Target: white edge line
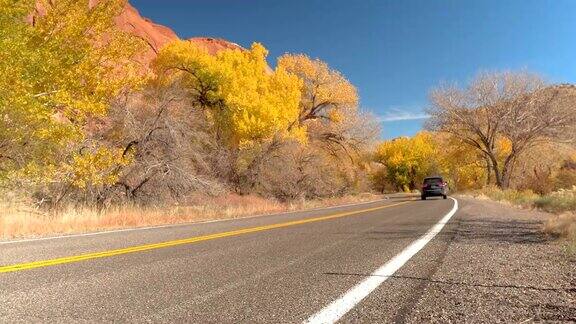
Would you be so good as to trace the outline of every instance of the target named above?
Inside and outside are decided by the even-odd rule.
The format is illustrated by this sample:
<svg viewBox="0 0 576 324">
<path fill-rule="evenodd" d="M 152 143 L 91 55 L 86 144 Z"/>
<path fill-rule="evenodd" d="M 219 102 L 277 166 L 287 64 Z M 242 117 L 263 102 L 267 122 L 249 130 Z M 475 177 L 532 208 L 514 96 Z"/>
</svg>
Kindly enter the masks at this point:
<svg viewBox="0 0 576 324">
<path fill-rule="evenodd" d="M 94 232 L 54 236 L 35 238 L 0 241 L 0 245 L 4 245 L 22 243 L 41 241 L 60 239 L 91 236 L 126 232 L 165 228 L 189 226 L 191 225 L 212 223 L 228 221 L 249 219 L 263 217 L 279 216 L 283 215 L 322 210 L 326 209 L 327 210 L 345 207 L 357 206 L 380 202 L 389 200 L 387 197 L 385 198 L 376 200 L 357 203 L 353 203 L 333 206 L 299 210 L 268 214 L 260 214 L 243 217 L 212 220 L 193 222 L 195 221 L 175 224 L 156 225 L 150 226 L 121 229 L 111 230 L 106 230 Z"/>
<path fill-rule="evenodd" d="M 454 202 L 453 208 L 437 223 L 426 233 L 417 240 L 412 243 L 401 252 L 371 274 L 371 275 L 349 290 L 343 295 L 305 321 L 304 323 L 317 324 L 323 324 L 334 323 L 347 313 L 398 270 L 439 233 L 452 217 L 458 209 L 458 202 L 455 198 L 450 197 Z"/>
</svg>

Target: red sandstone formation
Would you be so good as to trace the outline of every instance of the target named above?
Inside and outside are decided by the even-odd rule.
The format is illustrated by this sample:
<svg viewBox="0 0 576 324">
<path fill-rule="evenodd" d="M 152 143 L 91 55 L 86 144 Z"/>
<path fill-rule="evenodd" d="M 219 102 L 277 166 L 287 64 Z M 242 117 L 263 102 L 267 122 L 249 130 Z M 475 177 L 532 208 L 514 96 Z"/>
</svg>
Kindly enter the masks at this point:
<svg viewBox="0 0 576 324">
<path fill-rule="evenodd" d="M 175 32 L 165 26 L 157 24 L 147 18 L 141 16 L 137 9 L 130 4 L 128 2 L 125 7 L 115 21 L 119 29 L 130 33 L 144 40 L 148 45 L 148 50 L 137 59 L 147 66 L 148 66 L 163 46 L 172 41 L 179 39 Z M 214 54 L 221 50 L 228 49 L 244 49 L 236 44 L 222 39 L 203 37 L 193 37 L 189 41 L 207 49 L 209 53 Z M 35 17 L 45 14 L 46 10 L 40 3 L 37 3 L 35 10 L 28 18 L 28 22 L 33 24 Z M 97 5 L 100 0 L 88 0 L 89 8 Z"/>
</svg>

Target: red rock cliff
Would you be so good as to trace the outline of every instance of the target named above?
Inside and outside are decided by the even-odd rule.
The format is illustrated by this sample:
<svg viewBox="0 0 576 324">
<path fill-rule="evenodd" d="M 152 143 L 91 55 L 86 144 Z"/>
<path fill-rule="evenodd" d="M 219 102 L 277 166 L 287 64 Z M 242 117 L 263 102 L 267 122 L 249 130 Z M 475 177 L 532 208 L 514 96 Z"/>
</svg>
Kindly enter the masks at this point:
<svg viewBox="0 0 576 324">
<path fill-rule="evenodd" d="M 161 25 L 155 23 L 149 19 L 141 16 L 137 9 L 133 7 L 129 2 L 115 20 L 119 29 L 130 33 L 142 39 L 148 44 L 148 48 L 146 52 L 142 54 L 142 58 L 139 58 L 143 64 L 147 65 L 154 59 L 161 48 L 169 42 L 179 39 L 176 33 L 168 27 Z M 244 49 L 236 44 L 222 39 L 203 37 L 195 37 L 188 40 L 207 49 L 211 54 L 215 54 L 219 51 L 225 49 Z M 46 11 L 38 2 L 35 10 L 28 18 L 29 23 L 33 24 L 35 17 L 43 15 Z M 88 0 L 89 8 L 97 5 L 100 0 Z"/>
</svg>

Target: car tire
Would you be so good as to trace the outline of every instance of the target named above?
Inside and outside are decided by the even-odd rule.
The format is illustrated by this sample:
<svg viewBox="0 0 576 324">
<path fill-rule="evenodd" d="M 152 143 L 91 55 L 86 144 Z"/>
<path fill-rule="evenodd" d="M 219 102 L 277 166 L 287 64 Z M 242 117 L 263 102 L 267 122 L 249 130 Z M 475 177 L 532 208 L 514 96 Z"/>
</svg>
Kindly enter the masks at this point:
<svg viewBox="0 0 576 324">
<path fill-rule="evenodd" d="M 426 196 L 422 195 L 421 198 L 421 200 L 426 200 Z"/>
</svg>

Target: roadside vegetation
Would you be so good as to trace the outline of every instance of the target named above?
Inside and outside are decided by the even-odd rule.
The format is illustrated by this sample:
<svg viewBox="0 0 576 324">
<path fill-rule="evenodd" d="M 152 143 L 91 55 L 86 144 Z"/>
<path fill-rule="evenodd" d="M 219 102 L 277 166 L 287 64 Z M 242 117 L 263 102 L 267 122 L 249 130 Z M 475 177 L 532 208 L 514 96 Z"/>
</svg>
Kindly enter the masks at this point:
<svg viewBox="0 0 576 324">
<path fill-rule="evenodd" d="M 179 205 L 175 204 L 167 205 L 115 205 L 100 209 L 88 207 L 69 206 L 56 210 L 46 210 L 40 211 L 18 202 L 9 203 L 5 201 L 0 205 L 0 209 L 4 213 L 0 218 L 0 238 L 6 239 L 11 238 L 38 237 L 50 234 L 69 234 L 105 230 L 110 230 L 127 228 L 176 224 L 240 218 L 266 214 L 297 211 L 378 200 L 382 196 L 371 194 L 349 195 L 350 196 L 308 200 L 281 201 L 254 195 L 240 195 L 233 193 L 228 193 L 216 196 L 197 193 L 188 197 L 187 204 Z"/>
<path fill-rule="evenodd" d="M 538 208 L 544 211 L 552 213 L 559 213 L 572 211 L 576 211 L 576 185 L 570 189 L 559 189 L 559 190 L 540 195 L 531 190 L 521 190 L 509 189 L 503 190 L 496 187 L 488 187 L 478 190 L 470 192 L 478 197 L 485 197 L 496 201 L 507 202 L 513 205 L 526 208 Z"/>
<path fill-rule="evenodd" d="M 242 216 L 365 199 L 357 194 L 369 191 L 369 151 L 379 132 L 377 124 L 358 108 L 358 91 L 343 75 L 320 60 L 301 54 L 287 54 L 279 58 L 275 68 L 269 66 L 266 47 L 256 42 L 249 49 L 224 49 L 214 54 L 190 41 L 175 41 L 162 48 L 150 66 L 142 66 L 137 59 L 146 48 L 141 40 L 116 28 L 114 20 L 126 3 L 121 0 L 103 1 L 91 8 L 86 1 L 0 1 L 0 102 L 0 235 L 7 237 L 169 223 L 173 222 Z M 35 5 L 40 5 L 46 13 L 33 15 Z"/>
<path fill-rule="evenodd" d="M 446 178 L 452 191 L 465 192 L 527 208 L 537 208 L 549 212 L 562 215 L 550 220 L 545 230 L 552 234 L 574 239 L 574 215 L 576 208 L 576 87 L 569 85 L 548 85 L 537 75 L 523 71 L 481 73 L 465 87 L 443 85 L 431 91 L 429 113 L 428 130 L 410 138 L 401 138 L 383 142 L 378 147 L 373 159 L 380 169 L 372 175 L 380 190 L 416 190 L 426 175 L 439 174 Z"/>
<path fill-rule="evenodd" d="M 443 85 L 431 90 L 428 129 L 413 136 L 378 143 L 379 128 L 375 119 L 360 109 L 357 89 L 339 72 L 321 60 L 301 54 L 284 54 L 272 69 L 265 46 L 257 42 L 247 49 L 224 49 L 214 53 L 192 42 L 176 40 L 162 48 L 150 66 L 142 66 L 137 59 L 146 46 L 140 39 L 117 29 L 113 21 L 125 4 L 122 0 L 103 1 L 91 8 L 86 1 L 40 1 L 46 13 L 31 17 L 36 0 L 0 1 L 0 107 L 0 236 L 9 237 L 171 223 L 283 211 L 341 201 L 365 200 L 364 192 L 418 191 L 424 176 L 442 174 L 453 191 L 480 191 L 492 198 L 558 213 L 574 211 L 574 187 L 576 183 L 576 88 L 568 85 L 548 85 L 537 75 L 522 71 L 481 73 L 465 87 Z M 563 217 L 561 223 L 572 223 L 573 217 Z"/>
<path fill-rule="evenodd" d="M 522 190 L 509 189 L 503 190 L 493 186 L 492 186 L 466 193 L 480 199 L 488 199 L 505 203 L 522 208 L 534 209 L 538 209 L 555 214 L 544 224 L 543 231 L 548 234 L 554 237 L 565 238 L 569 241 L 568 246 L 572 254 L 576 254 L 576 185 L 569 189 L 562 189 L 544 194 L 538 194 L 533 191 L 528 189 Z"/>
</svg>

